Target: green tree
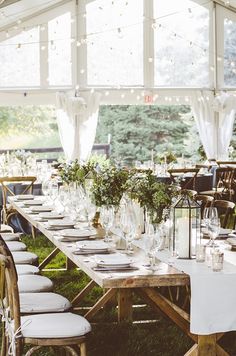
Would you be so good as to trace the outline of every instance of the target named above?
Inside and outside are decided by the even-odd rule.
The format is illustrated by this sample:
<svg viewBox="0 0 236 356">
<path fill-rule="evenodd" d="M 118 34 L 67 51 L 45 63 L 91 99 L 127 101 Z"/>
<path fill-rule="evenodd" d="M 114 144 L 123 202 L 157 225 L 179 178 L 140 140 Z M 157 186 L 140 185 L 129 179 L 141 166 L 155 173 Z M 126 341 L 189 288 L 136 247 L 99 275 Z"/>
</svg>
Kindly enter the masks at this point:
<svg viewBox="0 0 236 356">
<path fill-rule="evenodd" d="M 136 160 L 143 161 L 151 159 L 151 149 L 159 154 L 165 151 L 172 151 L 179 156 L 183 153 L 186 139 L 187 138 L 193 123 L 193 119 L 191 118 L 189 106 L 144 106 L 124 105 L 122 106 L 101 106 L 99 114 L 99 121 L 96 139 L 96 143 L 103 143 L 107 141 L 107 135 L 111 134 L 112 140 L 111 142 L 112 146 L 111 157 L 115 160 L 123 160 L 129 164 Z"/>
</svg>

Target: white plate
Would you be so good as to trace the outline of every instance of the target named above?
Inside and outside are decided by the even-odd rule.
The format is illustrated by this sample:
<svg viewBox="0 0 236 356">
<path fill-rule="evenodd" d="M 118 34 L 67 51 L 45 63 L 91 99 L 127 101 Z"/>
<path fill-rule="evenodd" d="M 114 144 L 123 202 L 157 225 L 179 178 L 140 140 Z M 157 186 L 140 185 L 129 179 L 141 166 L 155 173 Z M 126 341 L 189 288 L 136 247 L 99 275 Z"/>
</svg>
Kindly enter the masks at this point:
<svg viewBox="0 0 236 356">
<path fill-rule="evenodd" d="M 103 267 L 129 267 L 133 261 L 125 256 L 118 254 L 120 255 L 104 256 L 97 256 L 96 259 L 97 265 Z"/>
<path fill-rule="evenodd" d="M 29 206 L 43 205 L 44 203 L 44 201 L 38 200 L 35 199 L 35 200 L 24 201 L 24 205 Z"/>
<path fill-rule="evenodd" d="M 43 219 L 60 219 L 64 218 L 64 215 L 63 215 L 53 212 L 49 213 L 40 213 L 39 216 L 40 217 Z M 50 211 L 53 209 L 48 210 Z"/>
<path fill-rule="evenodd" d="M 31 211 L 36 213 L 38 212 L 42 213 L 40 212 L 49 212 L 53 210 L 53 208 L 49 206 L 34 206 L 36 207 L 32 207 L 31 210 Z"/>
<path fill-rule="evenodd" d="M 228 237 L 226 241 L 231 245 L 231 246 L 235 248 L 236 246 L 236 237 L 230 237 L 229 239 Z"/>
<path fill-rule="evenodd" d="M 107 244 L 102 241 L 87 241 L 85 242 L 78 242 L 76 243 L 76 247 L 78 248 L 82 251 L 98 251 L 96 252 L 104 251 L 108 251 L 109 247 Z"/>
<path fill-rule="evenodd" d="M 222 235 L 227 235 L 231 233 L 232 233 L 232 229 L 230 229 L 220 228 L 220 231 L 219 236 Z"/>
<path fill-rule="evenodd" d="M 97 234 L 96 231 L 89 230 L 71 229 L 66 229 L 61 231 L 60 230 L 60 235 L 64 236 L 65 237 L 83 237 L 95 236 Z"/>
<path fill-rule="evenodd" d="M 74 226 L 74 222 L 68 220 L 64 220 L 56 219 L 57 220 L 52 220 L 48 222 L 48 226 L 51 228 L 56 227 L 72 227 Z"/>
<path fill-rule="evenodd" d="M 16 194 L 15 199 L 19 201 L 24 200 L 33 200 L 35 198 L 34 195 L 30 194 L 26 195 L 17 195 Z"/>
</svg>

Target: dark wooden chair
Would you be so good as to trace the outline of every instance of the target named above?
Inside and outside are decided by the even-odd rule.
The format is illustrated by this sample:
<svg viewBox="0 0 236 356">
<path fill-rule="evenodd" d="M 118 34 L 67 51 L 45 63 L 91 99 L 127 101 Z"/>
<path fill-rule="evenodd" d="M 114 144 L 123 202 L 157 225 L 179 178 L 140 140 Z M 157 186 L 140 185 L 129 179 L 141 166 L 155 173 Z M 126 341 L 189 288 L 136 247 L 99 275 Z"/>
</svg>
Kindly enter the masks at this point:
<svg viewBox="0 0 236 356">
<path fill-rule="evenodd" d="M 216 207 L 218 211 L 219 216 L 221 216 L 222 217 L 221 222 L 221 227 L 223 228 L 227 228 L 231 226 L 232 225 L 232 221 L 231 220 L 235 207 L 235 203 L 231 202 L 232 201 L 220 200 L 214 200 L 211 206 Z"/>
<path fill-rule="evenodd" d="M 232 166 L 230 167 L 235 166 L 236 168 L 236 161 L 231 161 L 227 160 L 229 161 L 217 161 L 218 166 L 220 167 L 224 166 L 225 167 L 227 166 L 228 167 Z"/>
<path fill-rule="evenodd" d="M 230 167 L 218 167 L 215 172 L 216 178 L 216 187 L 211 190 L 207 191 L 204 191 L 200 192 L 200 194 L 213 196 L 215 199 L 219 199 L 232 200 L 234 193 L 234 191 L 232 187 L 235 173 L 235 169 L 234 169 Z"/>
<path fill-rule="evenodd" d="M 195 195 L 193 199 L 201 205 L 201 216 L 203 219 L 203 214 L 204 208 L 209 207 L 210 207 L 212 203 L 214 200 L 215 199 L 211 196 L 203 195 Z"/>
<path fill-rule="evenodd" d="M 200 169 L 201 168 L 177 168 L 175 169 L 169 169 L 168 172 L 170 175 L 171 181 L 174 182 L 179 178 L 183 183 L 182 182 L 181 187 L 184 191 L 186 189 L 195 190 L 196 180 L 197 175 Z M 191 176 L 187 177 L 187 174 L 191 174 Z M 186 182 L 185 181 L 186 177 L 187 179 L 188 178 Z"/>
</svg>

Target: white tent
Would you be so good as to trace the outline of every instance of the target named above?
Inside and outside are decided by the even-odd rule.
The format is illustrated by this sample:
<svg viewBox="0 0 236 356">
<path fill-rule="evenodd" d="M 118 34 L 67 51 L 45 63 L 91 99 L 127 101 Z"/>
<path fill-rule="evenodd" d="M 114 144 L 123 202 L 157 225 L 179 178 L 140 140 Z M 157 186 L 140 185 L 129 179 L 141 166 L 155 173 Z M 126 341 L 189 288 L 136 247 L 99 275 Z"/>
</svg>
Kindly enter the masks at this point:
<svg viewBox="0 0 236 356">
<path fill-rule="evenodd" d="M 91 112 L 98 113 L 98 104 L 187 104 L 192 106 L 200 136 L 208 157 L 226 158 L 231 137 L 236 105 L 235 99 L 236 81 L 236 45 L 234 41 L 236 30 L 236 1 L 206 0 L 86 0 L 37 0 L 33 2 L 29 0 L 6 0 L 0 2 L 0 105 L 49 104 L 58 104 L 56 98 L 60 93 L 74 103 L 74 91 L 85 101 L 84 111 L 89 100 L 95 100 L 96 104 Z M 92 132 L 90 139 L 92 144 L 96 127 L 96 114 L 86 129 L 86 134 Z M 74 159 L 79 149 L 72 145 L 67 156 Z M 62 120 L 72 123 L 71 116 L 81 117 L 77 110 Z M 92 116 L 84 113 L 85 117 L 79 122 L 84 124 Z M 74 126 L 72 135 L 79 131 Z M 88 152 L 83 155 L 83 161 L 87 156 Z M 59 104 L 58 111 L 63 108 Z"/>
</svg>

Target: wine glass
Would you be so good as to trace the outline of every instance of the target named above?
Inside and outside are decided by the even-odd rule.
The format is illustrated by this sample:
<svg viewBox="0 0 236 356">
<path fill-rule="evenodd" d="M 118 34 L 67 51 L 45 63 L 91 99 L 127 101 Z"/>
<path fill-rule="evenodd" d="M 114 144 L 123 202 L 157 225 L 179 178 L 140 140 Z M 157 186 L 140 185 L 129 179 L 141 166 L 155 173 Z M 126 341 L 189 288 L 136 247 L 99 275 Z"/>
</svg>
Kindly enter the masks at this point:
<svg viewBox="0 0 236 356">
<path fill-rule="evenodd" d="M 42 189 L 43 195 L 47 197 L 49 195 L 50 185 L 51 182 L 47 180 L 44 180 L 42 183 Z"/>
<path fill-rule="evenodd" d="M 149 258 L 149 265 L 148 267 L 153 271 L 155 271 L 157 269 L 156 262 L 156 254 L 159 250 L 162 243 L 161 235 L 160 232 L 159 227 L 154 224 L 150 224 L 149 228 L 149 232 L 145 240 L 145 249 L 146 253 Z"/>
<path fill-rule="evenodd" d="M 105 234 L 104 241 L 107 242 L 111 241 L 108 235 L 109 229 L 112 227 L 114 219 L 114 207 L 112 206 L 102 206 L 100 212 L 100 221 L 102 225 L 102 226 L 105 230 Z"/>
<path fill-rule="evenodd" d="M 214 218 L 210 220 L 209 229 L 210 234 L 211 238 L 211 242 L 210 246 L 212 247 L 216 247 L 218 246 L 215 242 L 215 240 L 219 234 L 220 230 L 220 219 L 218 218 Z"/>
<path fill-rule="evenodd" d="M 210 231 L 210 224 L 212 219 L 218 219 L 218 212 L 216 207 L 205 207 L 203 213 L 203 220 L 205 224 L 207 230 L 210 236 L 210 241 L 206 244 L 209 246 L 211 246 L 212 242 Z"/>
<path fill-rule="evenodd" d="M 128 214 L 125 216 L 127 216 L 128 224 L 128 228 L 126 232 L 126 253 L 129 254 L 133 254 L 133 250 L 132 243 L 135 237 L 137 229 L 137 224 L 135 215 L 133 210 L 130 210 Z M 132 209 L 131 206 L 130 209 Z"/>
<path fill-rule="evenodd" d="M 63 185 L 59 187 L 58 195 L 58 199 L 63 210 L 62 211 L 64 214 L 66 206 L 68 200 L 69 192 L 68 187 Z"/>
<path fill-rule="evenodd" d="M 54 180 L 52 181 L 51 182 L 49 187 L 49 193 L 50 197 L 54 204 L 58 196 L 58 182 Z"/>
</svg>

